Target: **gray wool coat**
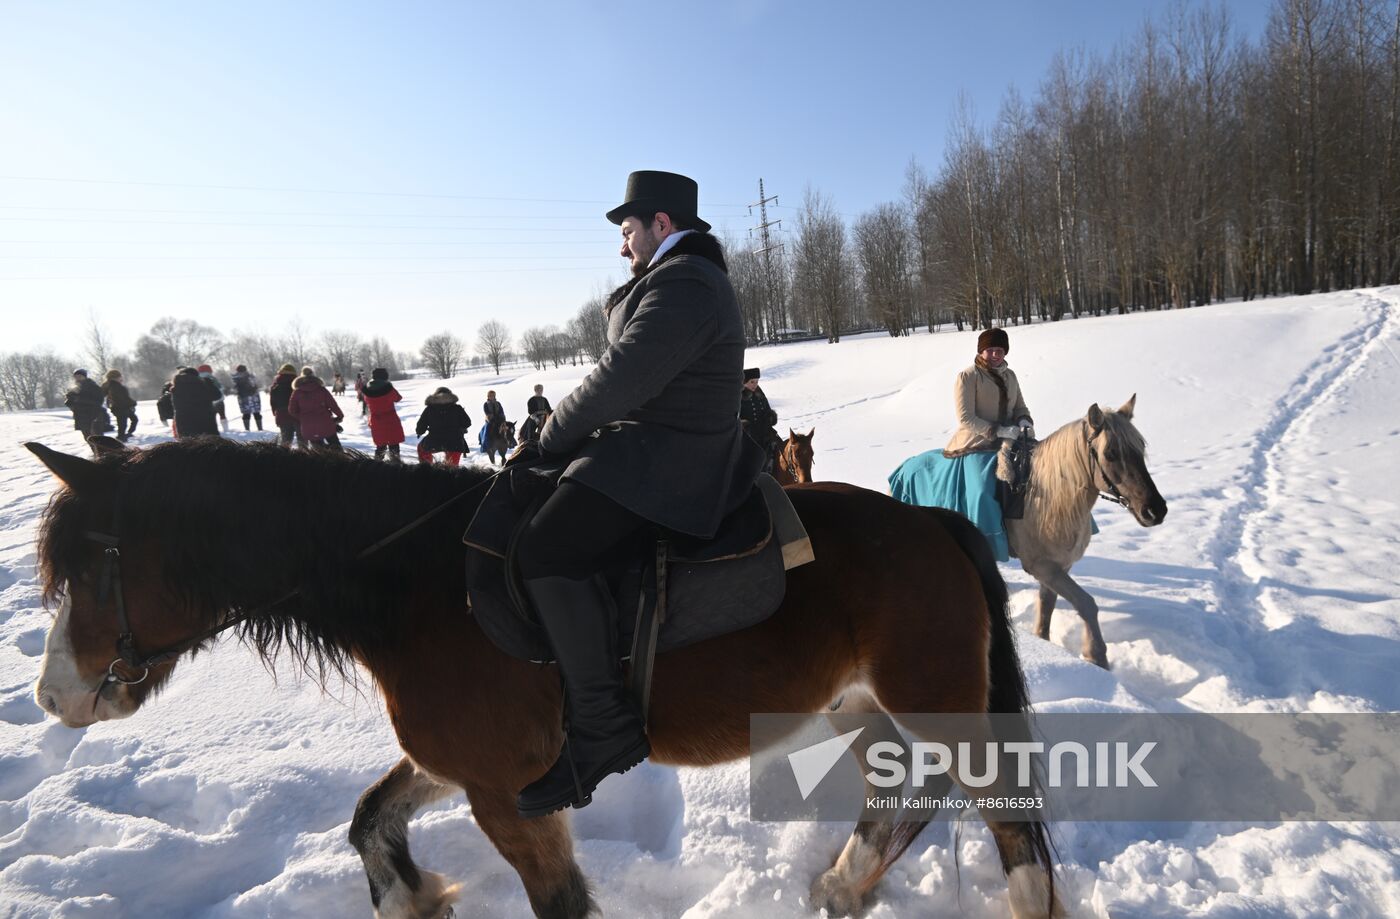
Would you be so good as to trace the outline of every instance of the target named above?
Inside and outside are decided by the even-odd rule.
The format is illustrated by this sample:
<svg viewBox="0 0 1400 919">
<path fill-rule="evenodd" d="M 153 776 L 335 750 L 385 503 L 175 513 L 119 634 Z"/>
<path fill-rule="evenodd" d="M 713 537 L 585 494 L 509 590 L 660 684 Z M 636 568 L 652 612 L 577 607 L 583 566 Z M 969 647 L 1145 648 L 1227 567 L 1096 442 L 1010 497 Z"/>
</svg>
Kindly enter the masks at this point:
<svg viewBox="0 0 1400 919">
<path fill-rule="evenodd" d="M 636 514 L 667 528 L 703 538 L 713 534 L 726 513 L 737 507 L 749 493 L 764 457 L 742 433 L 738 418 L 745 340 L 740 312 L 718 242 L 706 234 L 694 233 L 682 238 L 657 265 L 613 294 L 608 315 L 608 348 L 590 375 L 558 404 L 541 431 L 540 445 L 548 454 L 576 454 L 563 477 L 595 489 Z"/>
</svg>

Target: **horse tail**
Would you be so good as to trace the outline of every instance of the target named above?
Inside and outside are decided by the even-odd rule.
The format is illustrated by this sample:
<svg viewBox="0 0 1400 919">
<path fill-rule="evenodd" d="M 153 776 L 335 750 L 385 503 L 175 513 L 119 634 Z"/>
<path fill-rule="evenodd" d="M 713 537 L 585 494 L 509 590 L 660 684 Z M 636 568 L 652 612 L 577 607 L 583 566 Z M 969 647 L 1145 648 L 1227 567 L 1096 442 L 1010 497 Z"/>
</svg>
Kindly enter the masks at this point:
<svg viewBox="0 0 1400 919">
<path fill-rule="evenodd" d="M 981 583 L 989 618 L 989 663 L 988 714 L 1025 716 L 1030 713 L 1030 703 L 1008 610 L 1008 591 L 986 537 L 963 515 L 940 508 L 929 508 L 975 567 Z M 1023 823 L 1028 854 L 1044 873 L 1052 915 L 1056 906 L 1054 886 L 1054 845 L 1046 824 L 1039 819 Z M 1029 720 L 1018 719 L 1014 740 L 1030 740 Z M 1039 783 L 1033 773 L 1031 794 L 1037 793 Z"/>
<path fill-rule="evenodd" d="M 1007 609 L 1009 593 L 986 537 L 963 515 L 940 508 L 928 508 L 937 514 L 941 523 L 976 568 L 988 609 L 989 623 L 989 673 L 988 712 L 992 714 L 1022 714 L 1028 712 L 1030 703 Z"/>
</svg>

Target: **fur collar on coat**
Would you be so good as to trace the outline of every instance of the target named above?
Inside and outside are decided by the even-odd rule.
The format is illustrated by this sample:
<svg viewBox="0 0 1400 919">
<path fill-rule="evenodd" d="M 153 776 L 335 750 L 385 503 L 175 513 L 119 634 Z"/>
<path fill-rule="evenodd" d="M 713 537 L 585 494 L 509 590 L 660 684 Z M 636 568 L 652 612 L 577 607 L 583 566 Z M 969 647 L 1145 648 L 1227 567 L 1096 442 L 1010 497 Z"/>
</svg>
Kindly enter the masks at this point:
<svg viewBox="0 0 1400 919">
<path fill-rule="evenodd" d="M 684 236 L 657 262 L 613 292 L 606 301 L 605 312 L 609 312 L 614 306 L 624 300 L 641 280 L 674 257 L 682 255 L 695 255 L 709 260 L 727 274 L 727 266 L 721 245 L 717 238 L 707 233 L 693 232 Z"/>
</svg>

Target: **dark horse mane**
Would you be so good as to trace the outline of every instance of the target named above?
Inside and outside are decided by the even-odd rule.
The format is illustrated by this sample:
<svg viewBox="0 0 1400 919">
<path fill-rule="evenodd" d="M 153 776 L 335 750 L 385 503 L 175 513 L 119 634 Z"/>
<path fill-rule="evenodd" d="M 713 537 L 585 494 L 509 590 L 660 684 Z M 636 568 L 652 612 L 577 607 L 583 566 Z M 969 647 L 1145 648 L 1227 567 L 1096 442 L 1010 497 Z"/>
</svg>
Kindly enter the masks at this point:
<svg viewBox="0 0 1400 919">
<path fill-rule="evenodd" d="M 358 453 L 295 451 L 269 444 L 240 444 L 210 436 L 99 458 L 112 489 L 64 488 L 51 501 L 40 525 L 39 554 L 46 601 L 53 602 L 69 580 L 91 575 L 93 545 L 83 531 L 117 529 L 123 546 L 157 545 L 165 588 L 204 618 L 191 624 L 197 635 L 230 615 L 250 617 L 233 629 L 271 665 L 283 648 L 323 681 L 329 671 L 353 677 L 350 655 L 390 652 L 397 633 L 390 622 L 410 586 L 428 583 L 456 593 L 467 615 L 461 535 L 485 487 L 361 561 L 358 553 L 454 496 L 484 483 L 493 473 L 479 469 L 378 463 Z"/>
</svg>

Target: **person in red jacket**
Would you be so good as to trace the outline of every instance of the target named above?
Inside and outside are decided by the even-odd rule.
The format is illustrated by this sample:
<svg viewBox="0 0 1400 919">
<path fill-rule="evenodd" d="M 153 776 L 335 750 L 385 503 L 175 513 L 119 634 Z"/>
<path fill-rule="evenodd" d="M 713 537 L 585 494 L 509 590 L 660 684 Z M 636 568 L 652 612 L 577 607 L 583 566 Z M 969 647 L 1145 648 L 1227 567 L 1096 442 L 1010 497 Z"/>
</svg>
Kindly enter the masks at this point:
<svg viewBox="0 0 1400 919">
<path fill-rule="evenodd" d="M 384 460 L 387 452 L 389 463 L 401 463 L 400 446 L 405 440 L 405 434 L 395 406 L 402 398 L 390 382 L 386 368 L 376 368 L 372 371 L 370 382 L 362 390 L 369 417 L 369 424 L 373 441 L 376 445 L 375 460 Z"/>
<path fill-rule="evenodd" d="M 311 368 L 304 367 L 300 376 L 292 384 L 292 393 L 288 403 L 288 413 L 298 422 L 303 447 L 340 450 L 341 445 L 338 438 L 338 423 L 345 417 L 337 402 Z"/>
</svg>

